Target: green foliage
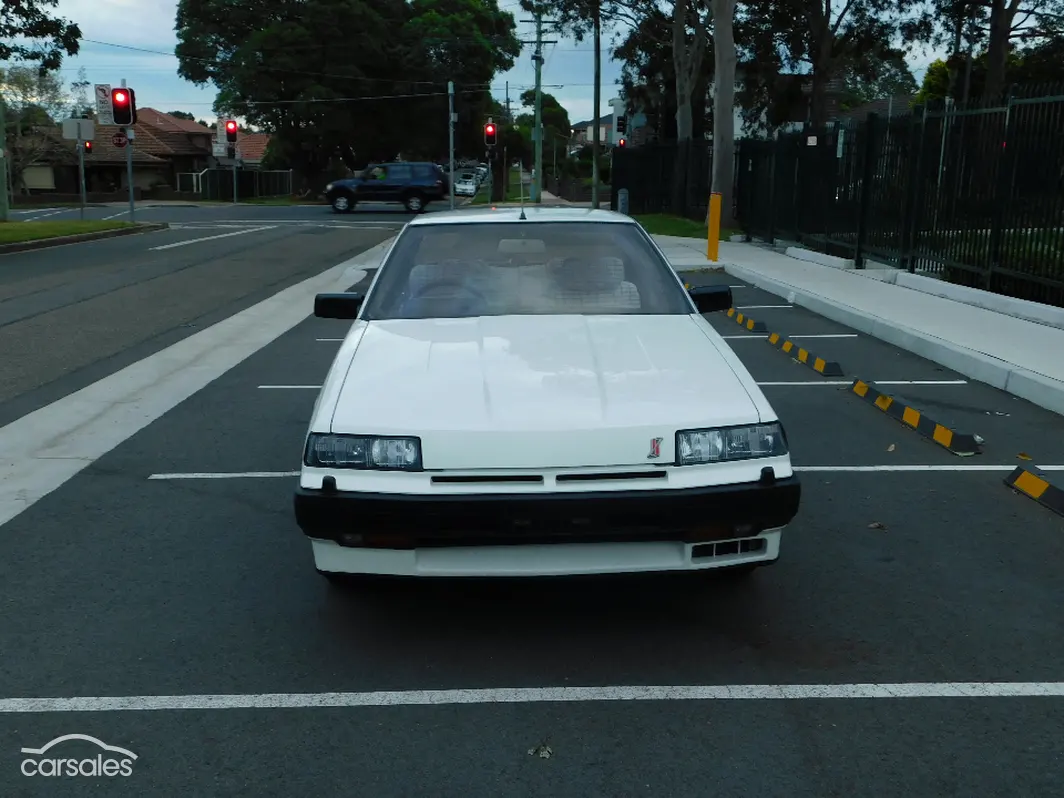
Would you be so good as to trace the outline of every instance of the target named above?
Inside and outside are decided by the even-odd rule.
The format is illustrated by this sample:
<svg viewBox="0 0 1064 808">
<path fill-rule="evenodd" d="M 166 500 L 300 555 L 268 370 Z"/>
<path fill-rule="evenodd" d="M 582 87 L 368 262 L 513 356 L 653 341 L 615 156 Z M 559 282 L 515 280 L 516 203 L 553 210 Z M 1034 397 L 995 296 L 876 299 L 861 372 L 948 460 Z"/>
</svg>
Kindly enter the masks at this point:
<svg viewBox="0 0 1064 808">
<path fill-rule="evenodd" d="M 374 0 L 276 0 L 266 5 L 234 4 L 229 0 L 179 0 L 177 15 L 179 74 L 200 85 L 212 82 L 219 90 L 214 111 L 235 115 L 272 134 L 272 158 L 315 179 L 338 157 L 351 169 L 374 162 L 402 157 L 440 159 L 447 153 L 447 80 L 455 82 L 456 148 L 459 154 L 483 151 L 482 122 L 494 109 L 488 86 L 497 72 L 510 68 L 520 51 L 513 15 L 499 10 L 496 0 Z"/>
<path fill-rule="evenodd" d="M 180 111 L 171 111 L 166 114 L 174 118 L 191 121 L 196 121 L 195 116 L 191 113 Z"/>
<path fill-rule="evenodd" d="M 905 60 L 905 54 L 899 50 L 877 58 L 872 58 L 846 67 L 843 72 L 843 95 L 840 101 L 840 109 L 847 110 L 879 99 L 912 95 L 918 91 L 917 83 Z"/>
<path fill-rule="evenodd" d="M 4 0 L 0 5 L 0 61 L 16 60 L 39 63 L 43 70 L 54 70 L 60 67 L 64 55 L 74 55 L 78 53 L 82 34 L 78 26 L 62 18 L 51 16 L 50 11 L 56 7 L 58 0 Z"/>
</svg>

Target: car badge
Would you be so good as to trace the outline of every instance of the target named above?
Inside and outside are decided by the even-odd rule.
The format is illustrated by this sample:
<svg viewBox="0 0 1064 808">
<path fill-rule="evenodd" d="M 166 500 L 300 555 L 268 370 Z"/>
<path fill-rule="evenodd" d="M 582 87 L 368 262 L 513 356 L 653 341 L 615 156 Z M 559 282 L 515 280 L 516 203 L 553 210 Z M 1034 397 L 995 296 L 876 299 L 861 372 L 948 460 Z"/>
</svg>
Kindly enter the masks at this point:
<svg viewBox="0 0 1064 808">
<path fill-rule="evenodd" d="M 661 437 L 651 438 L 651 444 L 650 451 L 647 456 L 647 459 L 654 459 L 660 457 L 660 451 L 663 438 Z"/>
</svg>

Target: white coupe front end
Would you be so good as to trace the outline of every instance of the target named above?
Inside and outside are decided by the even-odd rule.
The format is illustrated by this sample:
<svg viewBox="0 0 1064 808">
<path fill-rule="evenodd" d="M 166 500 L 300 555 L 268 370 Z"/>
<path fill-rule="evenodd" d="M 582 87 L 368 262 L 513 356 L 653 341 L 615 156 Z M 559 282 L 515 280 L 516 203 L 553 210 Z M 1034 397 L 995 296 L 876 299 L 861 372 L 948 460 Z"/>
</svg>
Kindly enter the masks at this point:
<svg viewBox="0 0 1064 808">
<path fill-rule="evenodd" d="M 477 214 L 427 216 L 407 225 L 363 301 L 359 294 L 318 296 L 318 316 L 357 318 L 336 357 L 314 408 L 295 503 L 297 523 L 312 542 L 316 568 L 328 576 L 356 573 L 407 576 L 530 576 L 679 571 L 724 567 L 749 568 L 777 560 L 782 529 L 796 516 L 800 495 L 782 428 L 759 387 L 701 313 L 730 305 L 730 290 L 715 287 L 686 291 L 639 225 L 616 213 L 538 209 Z M 598 241 L 611 255 L 568 255 Z M 453 288 L 450 297 L 427 294 L 441 287 Z"/>
</svg>

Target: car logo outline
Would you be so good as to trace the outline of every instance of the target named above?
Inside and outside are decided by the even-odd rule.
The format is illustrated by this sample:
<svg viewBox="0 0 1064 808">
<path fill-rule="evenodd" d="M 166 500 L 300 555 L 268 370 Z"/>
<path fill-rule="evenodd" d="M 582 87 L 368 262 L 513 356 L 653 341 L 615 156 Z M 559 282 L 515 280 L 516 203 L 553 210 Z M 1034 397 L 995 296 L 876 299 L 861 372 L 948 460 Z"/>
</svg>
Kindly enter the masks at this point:
<svg viewBox="0 0 1064 808">
<path fill-rule="evenodd" d="M 655 459 L 660 457 L 661 446 L 663 439 L 662 437 L 656 437 L 651 439 L 651 446 L 650 451 L 647 456 L 647 459 Z"/>
</svg>

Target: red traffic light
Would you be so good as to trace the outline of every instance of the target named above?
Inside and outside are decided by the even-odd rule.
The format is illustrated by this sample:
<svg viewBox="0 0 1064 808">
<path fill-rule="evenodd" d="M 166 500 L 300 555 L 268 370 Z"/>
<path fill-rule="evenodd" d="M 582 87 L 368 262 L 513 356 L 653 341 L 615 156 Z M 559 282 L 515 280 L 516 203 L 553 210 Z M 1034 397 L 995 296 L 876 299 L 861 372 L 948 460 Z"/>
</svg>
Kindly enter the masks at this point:
<svg viewBox="0 0 1064 808">
<path fill-rule="evenodd" d="M 619 141 L 619 146 L 623 148 L 626 144 L 626 139 L 622 138 Z"/>
<path fill-rule="evenodd" d="M 494 125 L 488 124 L 486 127 L 486 133 L 490 135 L 495 133 L 495 129 Z"/>
<path fill-rule="evenodd" d="M 136 124 L 137 120 L 134 90 L 127 88 L 112 88 L 111 93 L 111 104 L 113 123 L 119 126 L 127 126 Z"/>
<path fill-rule="evenodd" d="M 128 103 L 128 97 L 127 93 L 123 90 L 113 90 L 113 103 L 120 105 L 124 105 Z"/>
<path fill-rule="evenodd" d="M 236 120 L 227 120 L 225 123 L 226 140 L 230 143 L 235 143 L 237 139 L 238 126 Z"/>
<path fill-rule="evenodd" d="M 226 130 L 232 132 L 237 131 L 237 123 L 231 120 L 226 122 Z"/>
</svg>

